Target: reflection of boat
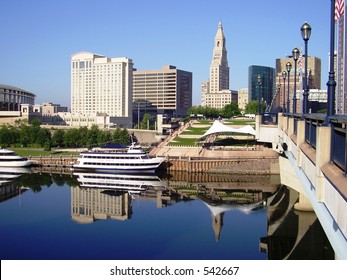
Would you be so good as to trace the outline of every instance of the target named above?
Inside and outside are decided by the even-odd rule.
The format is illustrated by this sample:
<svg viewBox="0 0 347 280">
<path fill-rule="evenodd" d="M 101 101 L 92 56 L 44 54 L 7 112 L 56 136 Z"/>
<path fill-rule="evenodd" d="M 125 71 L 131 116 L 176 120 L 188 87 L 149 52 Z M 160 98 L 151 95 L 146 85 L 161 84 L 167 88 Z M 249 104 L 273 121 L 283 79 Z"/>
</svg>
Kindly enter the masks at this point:
<svg viewBox="0 0 347 280">
<path fill-rule="evenodd" d="M 124 173 L 153 173 L 165 159 L 164 157 L 159 157 L 151 158 L 140 146 L 133 144 L 129 147 L 111 144 L 80 153 L 80 157 L 77 161 L 77 163 L 73 165 L 73 170 L 84 170 L 117 171 Z"/>
<path fill-rule="evenodd" d="M 22 157 L 17 154 L 13 151 L 8 149 L 0 148 L 0 167 L 20 167 L 31 166 L 33 162 L 24 157 Z"/>
<path fill-rule="evenodd" d="M 107 173 L 95 173 L 73 172 L 74 175 L 78 176 L 77 180 L 80 184 L 80 187 L 89 188 L 100 188 L 108 190 L 113 190 L 126 191 L 130 193 L 138 193 L 146 190 L 151 187 L 155 189 L 163 189 L 165 185 L 165 182 L 160 181 L 159 177 L 154 175 L 138 174 L 129 174 Z"/>
<path fill-rule="evenodd" d="M 31 169 L 30 168 L 22 167 L 0 167 L 0 184 L 7 183 L 5 182 L 10 182 L 21 176 L 23 174 L 27 173 L 31 173 Z"/>
</svg>

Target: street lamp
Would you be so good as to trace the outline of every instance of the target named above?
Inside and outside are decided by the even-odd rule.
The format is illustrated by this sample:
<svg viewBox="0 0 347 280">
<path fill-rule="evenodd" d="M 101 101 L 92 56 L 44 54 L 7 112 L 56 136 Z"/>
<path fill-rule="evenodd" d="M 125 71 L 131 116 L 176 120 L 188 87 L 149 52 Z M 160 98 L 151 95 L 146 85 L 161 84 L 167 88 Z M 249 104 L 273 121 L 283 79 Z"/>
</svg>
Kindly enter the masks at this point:
<svg viewBox="0 0 347 280">
<path fill-rule="evenodd" d="M 293 112 L 295 115 L 296 111 L 296 105 L 297 101 L 296 96 L 296 81 L 297 65 L 297 61 L 299 57 L 300 52 L 298 48 L 294 48 L 292 52 L 293 57 L 294 61 L 294 84 L 293 101 Z"/>
<path fill-rule="evenodd" d="M 140 129 L 140 103 L 141 103 L 139 99 L 138 101 L 138 105 L 137 103 L 138 107 L 138 129 Z"/>
<path fill-rule="evenodd" d="M 283 92 L 283 106 L 282 104 L 283 110 L 283 114 L 285 111 L 285 81 L 287 76 L 287 72 L 285 71 L 283 71 L 282 74 L 283 81 L 284 85 Z"/>
<path fill-rule="evenodd" d="M 308 54 L 308 41 L 310 37 L 311 33 L 311 26 L 306 22 L 302 25 L 301 30 L 301 34 L 303 39 L 305 43 L 305 72 L 304 81 L 303 104 L 303 114 L 307 114 L 308 112 L 308 102 L 309 88 L 307 79 L 308 75 L 307 74 Z"/>
<path fill-rule="evenodd" d="M 335 106 L 336 80 L 335 82 L 334 60 L 335 28 L 335 0 L 331 0 L 330 21 L 330 53 L 329 74 L 329 79 L 327 83 L 327 93 L 328 97 L 327 112 L 326 118 L 323 124 L 324 125 L 330 125 L 330 121 L 329 117 L 331 117 L 335 112 L 334 108 Z"/>
<path fill-rule="evenodd" d="M 292 68 L 292 66 L 291 62 L 287 62 L 286 67 L 286 68 L 288 75 L 288 82 L 287 97 L 287 108 L 286 112 L 289 113 L 290 111 L 290 88 L 289 84 L 290 78 L 290 72 Z"/>
<path fill-rule="evenodd" d="M 258 95 L 258 113 L 260 116 L 261 110 L 261 92 L 262 78 L 260 74 L 259 73 L 257 78 L 258 86 L 258 90 L 259 88 Z"/>
</svg>

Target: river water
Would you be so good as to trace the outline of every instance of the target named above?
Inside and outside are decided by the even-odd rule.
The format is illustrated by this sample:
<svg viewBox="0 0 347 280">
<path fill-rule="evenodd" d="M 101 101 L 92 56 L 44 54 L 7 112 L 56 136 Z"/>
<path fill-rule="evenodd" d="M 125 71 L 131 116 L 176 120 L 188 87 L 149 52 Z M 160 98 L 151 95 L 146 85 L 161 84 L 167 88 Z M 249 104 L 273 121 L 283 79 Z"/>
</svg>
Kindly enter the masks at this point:
<svg viewBox="0 0 347 280">
<path fill-rule="evenodd" d="M 11 179 L 4 172 L 0 187 L 0 256 L 2 260 L 144 260 L 233 260 L 258 260 L 297 259 L 301 260 L 334 259 L 334 252 L 315 214 L 311 212 L 298 212 L 292 209 L 298 198 L 298 194 L 279 183 L 279 178 L 275 176 L 242 176 L 176 173 L 153 176 L 122 176 L 106 174 L 65 174 L 54 171 L 31 170 L 22 171 Z"/>
</svg>

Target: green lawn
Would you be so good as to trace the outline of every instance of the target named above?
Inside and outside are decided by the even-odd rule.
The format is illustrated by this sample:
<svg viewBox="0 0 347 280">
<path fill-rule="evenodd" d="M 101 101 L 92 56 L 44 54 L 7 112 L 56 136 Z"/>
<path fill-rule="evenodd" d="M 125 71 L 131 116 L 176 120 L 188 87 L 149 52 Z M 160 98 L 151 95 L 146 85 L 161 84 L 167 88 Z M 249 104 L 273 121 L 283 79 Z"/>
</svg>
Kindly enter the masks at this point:
<svg viewBox="0 0 347 280">
<path fill-rule="evenodd" d="M 200 127 L 189 127 L 189 128 L 181 133 L 183 135 L 202 135 L 210 128 L 208 127 L 202 128 Z"/>
<path fill-rule="evenodd" d="M 209 120 L 198 120 L 194 122 L 197 124 L 211 124 L 215 121 Z"/>
<path fill-rule="evenodd" d="M 184 138 L 176 137 L 167 145 L 172 146 L 201 146 L 201 145 L 197 138 Z"/>
<path fill-rule="evenodd" d="M 79 155 L 79 153 L 77 152 L 55 152 L 54 150 L 50 151 L 45 151 L 42 149 L 34 149 L 16 148 L 10 148 L 19 155 L 24 157 L 33 156 L 62 156 Z"/>
<path fill-rule="evenodd" d="M 240 120 L 234 119 L 236 120 L 231 119 L 229 120 L 224 120 L 223 123 L 229 125 L 254 125 L 255 123 L 255 121 L 253 120 Z"/>
</svg>

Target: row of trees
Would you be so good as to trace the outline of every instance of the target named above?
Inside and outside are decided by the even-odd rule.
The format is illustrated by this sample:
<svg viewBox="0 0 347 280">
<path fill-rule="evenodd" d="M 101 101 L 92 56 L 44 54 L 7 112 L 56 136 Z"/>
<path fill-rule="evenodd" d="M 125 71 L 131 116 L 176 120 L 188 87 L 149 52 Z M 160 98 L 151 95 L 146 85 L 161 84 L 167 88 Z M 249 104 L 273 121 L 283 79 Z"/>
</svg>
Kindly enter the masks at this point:
<svg viewBox="0 0 347 280">
<path fill-rule="evenodd" d="M 238 104 L 235 102 L 231 102 L 231 103 L 227 105 L 223 108 L 222 109 L 218 109 L 206 106 L 195 106 L 191 107 L 188 111 L 188 115 L 195 115 L 200 114 L 206 116 L 204 117 L 212 118 L 221 117 L 225 118 L 229 118 L 240 115 L 241 113 L 240 109 L 238 108 Z M 248 103 L 245 109 L 245 113 L 248 114 L 257 114 L 258 110 L 258 101 L 254 100 Z M 263 111 L 264 113 L 266 105 L 264 101 L 262 104 L 262 113 Z"/>
<path fill-rule="evenodd" d="M 23 122 L 17 122 L 16 126 L 4 125 L 0 127 L 0 145 L 4 147 L 18 146 L 21 147 L 42 147 L 49 151 L 53 147 L 74 147 L 83 146 L 92 147 L 98 145 L 102 145 L 110 142 L 124 144 L 128 144 L 132 141 L 127 129 L 116 128 L 114 131 L 108 131 L 100 130 L 98 126 L 94 125 L 90 128 L 84 127 L 68 129 L 68 130 L 59 129 L 55 130 L 50 130 L 46 128 L 42 128 L 40 120 L 34 120 L 30 125 Z"/>
</svg>

